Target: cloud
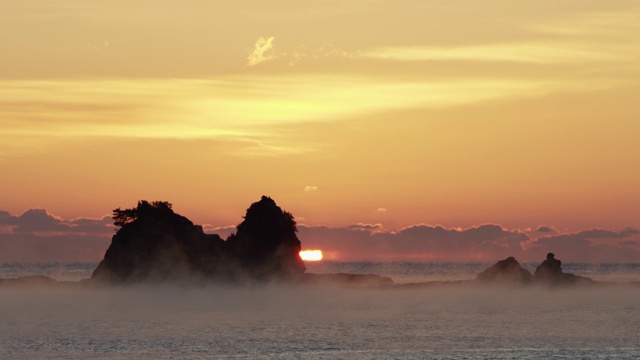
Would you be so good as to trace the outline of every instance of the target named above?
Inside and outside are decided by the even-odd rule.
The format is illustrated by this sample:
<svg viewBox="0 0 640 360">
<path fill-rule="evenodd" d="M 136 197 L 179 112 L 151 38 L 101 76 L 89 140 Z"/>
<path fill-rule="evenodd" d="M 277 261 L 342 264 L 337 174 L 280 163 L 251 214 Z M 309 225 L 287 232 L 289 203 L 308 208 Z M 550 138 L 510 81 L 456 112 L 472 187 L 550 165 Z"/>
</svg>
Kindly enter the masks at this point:
<svg viewBox="0 0 640 360">
<path fill-rule="evenodd" d="M 15 225 L 17 217 L 11 215 L 9 212 L 5 211 L 0 211 L 0 225 Z"/>
<path fill-rule="evenodd" d="M 554 252 L 556 255 L 561 254 L 564 261 L 573 262 L 636 262 L 640 255 L 640 231 L 633 229 L 626 229 L 619 232 L 598 229 L 574 233 L 554 235 L 540 238 L 529 241 L 526 245 L 527 253 L 534 257 L 540 257 L 549 252 Z"/>
<path fill-rule="evenodd" d="M 16 225 L 16 217 L 11 215 L 9 212 L 5 211 L 0 211 L 0 234 L 3 233 L 11 233 L 13 228 L 13 225 Z"/>
<path fill-rule="evenodd" d="M 330 75 L 305 73 L 252 76 L 234 74 L 214 79 L 198 79 L 74 80 L 0 80 L 0 118 L 7 119 L 0 129 L 0 141 L 6 145 L 0 148 L 0 154 L 27 151 L 45 152 L 57 141 L 86 138 L 213 140 L 231 142 L 247 149 L 246 155 L 285 155 L 317 150 L 315 144 L 298 142 L 280 126 L 272 126 L 328 121 L 334 122 L 376 112 L 405 108 L 438 108 L 485 101 L 537 96 L 559 91 L 579 89 L 586 92 L 592 88 L 581 83 L 540 80 L 523 81 L 475 78 L 464 80 L 396 80 L 345 74 Z"/>
<path fill-rule="evenodd" d="M 300 236 L 306 247 L 318 248 L 330 254 L 334 254 L 334 258 L 340 260 L 405 260 L 410 259 L 421 260 L 460 261 L 491 261 L 514 255 L 522 255 L 521 242 L 529 240 L 527 235 L 518 231 L 510 231 L 496 225 L 484 225 L 463 230 L 453 229 L 446 229 L 440 226 L 416 225 L 403 229 L 397 232 L 388 232 L 380 231 L 380 224 L 357 224 L 342 228 L 314 227 L 299 226 Z"/>
<path fill-rule="evenodd" d="M 305 185 L 304 191 L 307 192 L 311 192 L 319 190 L 317 186 L 307 185 L 306 187 Z"/>
<path fill-rule="evenodd" d="M 65 224 L 61 219 L 49 214 L 45 209 L 29 209 L 16 219 L 16 227 L 14 228 L 14 232 L 52 232 L 56 231 L 61 232 L 65 232 L 71 230 L 71 226 Z"/>
<path fill-rule="evenodd" d="M 273 54 L 273 43 L 275 39 L 273 36 L 267 38 L 259 37 L 254 44 L 254 48 L 247 58 L 247 65 L 252 67 L 261 63 L 271 60 L 275 59 L 277 56 Z"/>
<path fill-rule="evenodd" d="M 306 248 L 317 248 L 328 254 L 327 259 L 350 261 L 355 260 L 367 260 L 371 261 L 392 260 L 472 261 L 483 261 L 490 262 L 514 256 L 520 261 L 537 263 L 543 260 L 548 252 L 553 252 L 565 262 L 631 262 L 640 257 L 640 236 L 636 229 L 628 229 L 618 232 L 603 230 L 592 230 L 569 234 L 550 236 L 535 240 L 522 231 L 506 229 L 498 225 L 489 224 L 462 229 L 456 229 L 420 224 L 411 226 L 395 232 L 382 230 L 380 224 L 356 224 L 347 227 L 339 228 L 299 226 L 299 237 Z"/>
<path fill-rule="evenodd" d="M 559 232 L 554 228 L 549 226 L 544 226 L 540 225 L 535 231 L 535 232 L 540 233 L 555 233 Z"/>
<path fill-rule="evenodd" d="M 359 224 L 354 224 L 349 226 L 348 229 L 351 230 L 367 231 L 371 232 L 379 230 L 382 228 L 382 224 L 373 224 L 357 223 Z"/>
<path fill-rule="evenodd" d="M 90 234 L 107 234 L 113 232 L 112 221 L 111 216 L 105 216 L 99 219 L 87 218 L 82 218 L 66 220 L 56 216 L 43 209 L 29 209 L 19 216 L 15 216 L 5 211 L 0 211 L 0 224 L 9 229 L 8 233 L 30 233 L 34 234 L 49 233 L 56 233 L 60 234 L 71 233 L 77 234 L 81 233 Z"/>
<path fill-rule="evenodd" d="M 54 215 L 43 209 L 30 209 L 18 216 L 13 215 L 6 211 L 0 211 L 0 255 L 0 262 L 73 262 L 96 261 L 101 259 L 110 242 L 110 238 L 114 231 L 111 217 L 66 219 Z"/>
<path fill-rule="evenodd" d="M 215 226 L 208 224 L 204 224 L 203 227 L 204 232 L 208 234 L 215 234 L 219 235 L 222 239 L 226 239 L 228 236 L 237 231 L 237 227 L 235 225 L 219 226 Z"/>
<path fill-rule="evenodd" d="M 472 261 L 494 262 L 514 255 L 519 261 L 537 263 L 543 260 L 548 252 L 554 252 L 558 258 L 565 262 L 590 262 L 594 263 L 613 262 L 636 262 L 640 255 L 640 230 L 629 228 L 618 231 L 595 229 L 566 234 L 554 233 L 548 230 L 558 231 L 550 227 L 540 226 L 535 233 L 544 235 L 539 238 L 531 237 L 523 231 L 507 229 L 495 224 L 487 224 L 461 229 L 435 225 L 417 224 L 395 231 L 384 230 L 382 224 L 368 223 L 358 223 L 343 227 L 335 227 L 298 225 L 299 236 L 304 248 L 322 249 L 327 260 L 341 260 L 384 261 L 391 260 Z M 100 261 L 114 232 L 111 217 L 93 218 L 64 219 L 50 213 L 44 209 L 31 209 L 18 216 L 0 210 L 0 262 L 69 261 Z M 223 226 L 203 225 L 204 232 L 217 234 L 224 238 L 236 231 L 236 226 Z"/>
<path fill-rule="evenodd" d="M 111 216 L 107 215 L 101 218 L 80 218 L 71 220 L 66 222 L 71 226 L 71 231 L 75 233 L 100 234 L 111 234 L 113 231 L 113 220 Z"/>
<path fill-rule="evenodd" d="M 592 62 L 598 61 L 629 60 L 630 56 L 616 48 L 604 49 L 599 44 L 596 48 L 590 43 L 581 44 L 549 43 L 517 43 L 489 44 L 453 47 L 436 47 L 424 46 L 402 47 L 384 47 L 362 52 L 361 56 L 367 58 L 396 61 L 469 61 L 492 62 L 504 62 L 550 64 L 562 64 Z"/>
<path fill-rule="evenodd" d="M 387 208 L 380 207 L 376 209 L 378 210 L 376 211 L 381 212 L 387 212 Z"/>
<path fill-rule="evenodd" d="M 347 59 L 354 59 L 359 52 L 354 53 L 344 50 L 329 43 L 325 43 L 317 49 L 308 49 L 304 47 L 300 47 L 289 53 L 283 53 L 278 55 L 286 58 L 289 62 L 289 66 L 293 66 L 304 60 L 309 59 L 314 61 L 318 61 L 324 59 L 338 58 Z"/>
<path fill-rule="evenodd" d="M 410 62 L 421 61 L 462 61 L 511 63 L 549 65 L 556 64 L 560 65 L 573 64 L 602 63 L 607 67 L 611 67 L 611 62 L 619 62 L 637 63 L 637 36 L 638 28 L 637 19 L 640 8 L 635 7 L 621 11 L 601 11 L 593 12 L 583 11 L 560 17 L 551 16 L 544 18 L 525 20 L 518 26 L 519 30 L 526 30 L 531 35 L 519 37 L 516 41 L 511 40 L 503 41 L 486 39 L 487 43 L 473 44 L 463 44 L 443 46 L 394 46 L 373 48 L 360 53 L 361 57 L 381 60 Z"/>
<path fill-rule="evenodd" d="M 339 58 L 346 59 L 353 59 L 359 52 L 354 53 L 344 50 L 329 43 L 324 43 L 319 47 L 314 49 L 310 49 L 304 46 L 301 46 L 287 52 L 275 52 L 274 37 L 267 37 L 269 38 L 259 37 L 255 43 L 252 51 L 247 58 L 247 66 L 252 67 L 264 62 L 277 59 L 281 59 L 287 62 L 289 66 L 293 66 L 304 60 L 319 61 L 323 59 Z"/>
</svg>

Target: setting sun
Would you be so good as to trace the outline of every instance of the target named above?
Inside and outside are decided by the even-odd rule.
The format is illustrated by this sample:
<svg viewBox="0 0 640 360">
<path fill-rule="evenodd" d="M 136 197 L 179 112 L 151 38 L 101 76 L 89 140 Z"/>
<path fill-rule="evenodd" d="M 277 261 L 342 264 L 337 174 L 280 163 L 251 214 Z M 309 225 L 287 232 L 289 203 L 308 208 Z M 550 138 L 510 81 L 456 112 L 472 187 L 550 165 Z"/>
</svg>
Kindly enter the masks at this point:
<svg viewBox="0 0 640 360">
<path fill-rule="evenodd" d="M 321 250 L 303 250 L 305 251 L 300 251 L 300 257 L 305 261 L 319 261 L 323 259 L 323 255 Z"/>
</svg>

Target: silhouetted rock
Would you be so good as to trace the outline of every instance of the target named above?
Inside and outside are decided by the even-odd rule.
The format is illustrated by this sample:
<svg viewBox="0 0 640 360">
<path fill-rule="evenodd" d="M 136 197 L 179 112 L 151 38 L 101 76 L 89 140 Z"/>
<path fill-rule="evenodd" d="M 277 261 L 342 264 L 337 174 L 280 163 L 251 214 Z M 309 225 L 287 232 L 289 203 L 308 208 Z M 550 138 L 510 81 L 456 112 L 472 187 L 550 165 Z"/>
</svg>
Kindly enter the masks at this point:
<svg viewBox="0 0 640 360">
<path fill-rule="evenodd" d="M 170 203 L 140 201 L 135 209 L 114 209 L 114 223 L 121 227 L 113 237 L 103 259 L 92 274 L 92 280 L 108 283 L 182 281 L 240 280 L 284 278 L 289 279 L 304 275 L 305 265 L 299 255 L 301 245 L 296 235 L 296 226 L 292 215 L 278 207 L 271 198 L 264 196 L 259 202 L 253 203 L 247 211 L 244 221 L 237 227 L 238 231 L 225 242 L 217 235 L 205 234 L 201 226 L 195 225 L 186 218 L 173 212 Z"/>
<path fill-rule="evenodd" d="M 533 279 L 537 283 L 551 285 L 581 285 L 593 283 L 593 280 L 589 278 L 572 274 L 562 272 L 561 261 L 555 258 L 554 253 L 548 253 L 546 259 L 536 268 Z"/>
<path fill-rule="evenodd" d="M 548 253 L 546 258 L 536 269 L 534 275 L 537 281 L 552 281 L 562 276 L 561 261 L 556 259 L 554 253 Z"/>
<path fill-rule="evenodd" d="M 114 221 L 122 228 L 112 237 L 112 242 L 105 254 L 104 258 L 92 274 L 92 279 L 114 283 L 144 281 L 201 280 L 214 277 L 220 273 L 225 253 L 224 242 L 219 236 L 205 234 L 200 226 L 196 226 L 186 218 L 173 212 L 169 203 L 140 201 L 135 209 L 114 210 Z"/>
<path fill-rule="evenodd" d="M 227 245 L 233 258 L 238 261 L 240 267 L 251 277 L 260 279 L 273 278 L 294 278 L 303 275 L 306 269 L 304 263 L 299 255 L 301 244 L 296 234 L 297 230 L 295 221 L 292 215 L 278 207 L 272 199 L 263 195 L 260 201 L 252 204 L 248 209 L 243 222 L 238 225 L 236 234 L 232 234 L 227 240 Z"/>
<path fill-rule="evenodd" d="M 530 283 L 534 277 L 528 270 L 524 269 L 514 257 L 508 257 L 507 259 L 499 261 L 495 264 L 477 275 L 477 280 L 486 283 L 490 282 L 499 283 L 518 283 L 523 284 Z"/>
</svg>

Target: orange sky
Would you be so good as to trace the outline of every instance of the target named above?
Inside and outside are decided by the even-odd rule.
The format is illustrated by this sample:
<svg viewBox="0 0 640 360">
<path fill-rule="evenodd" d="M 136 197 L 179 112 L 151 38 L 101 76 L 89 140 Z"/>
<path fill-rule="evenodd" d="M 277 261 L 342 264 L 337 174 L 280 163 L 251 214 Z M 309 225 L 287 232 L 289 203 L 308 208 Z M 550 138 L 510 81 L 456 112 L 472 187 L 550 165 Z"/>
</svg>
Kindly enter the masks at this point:
<svg viewBox="0 0 640 360">
<path fill-rule="evenodd" d="M 249 204 L 268 194 L 305 225 L 339 227 L 360 223 L 381 224 L 387 231 L 422 223 L 465 228 L 490 223 L 517 230 L 546 225 L 568 233 L 595 228 L 617 230 L 640 226 L 640 118 L 640 6 L 637 1 L 410 1 L 400 0 L 132 1 L 33 1 L 0 1 L 0 209 L 18 215 L 31 208 L 41 208 L 67 219 L 104 216 L 116 207 L 134 206 L 138 199 L 171 201 L 176 211 L 203 225 L 222 226 L 237 224 Z"/>
</svg>

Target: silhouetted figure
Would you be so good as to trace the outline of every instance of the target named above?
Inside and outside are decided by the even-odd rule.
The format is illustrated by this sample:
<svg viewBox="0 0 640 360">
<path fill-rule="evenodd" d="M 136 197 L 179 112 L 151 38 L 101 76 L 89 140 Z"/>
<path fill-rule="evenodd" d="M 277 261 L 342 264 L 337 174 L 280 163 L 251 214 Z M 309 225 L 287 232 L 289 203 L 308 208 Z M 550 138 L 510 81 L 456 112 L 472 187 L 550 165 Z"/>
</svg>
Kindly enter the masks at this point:
<svg viewBox="0 0 640 360">
<path fill-rule="evenodd" d="M 534 275 L 537 279 L 548 280 L 552 280 L 556 279 L 562 275 L 561 261 L 556 259 L 554 253 L 548 253 L 546 258 L 536 269 Z"/>
<path fill-rule="evenodd" d="M 561 261 L 556 259 L 554 253 L 548 253 L 546 258 L 536 269 L 534 273 L 534 281 L 538 283 L 553 285 L 564 285 L 587 284 L 594 282 L 589 278 L 575 275 L 562 272 Z"/>
<path fill-rule="evenodd" d="M 507 259 L 499 261 L 476 276 L 478 280 L 484 283 L 510 283 L 523 284 L 530 283 L 534 277 L 528 270 L 524 269 L 514 257 L 508 257 Z"/>
</svg>

